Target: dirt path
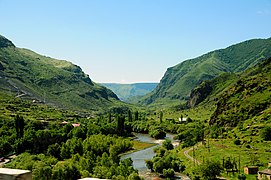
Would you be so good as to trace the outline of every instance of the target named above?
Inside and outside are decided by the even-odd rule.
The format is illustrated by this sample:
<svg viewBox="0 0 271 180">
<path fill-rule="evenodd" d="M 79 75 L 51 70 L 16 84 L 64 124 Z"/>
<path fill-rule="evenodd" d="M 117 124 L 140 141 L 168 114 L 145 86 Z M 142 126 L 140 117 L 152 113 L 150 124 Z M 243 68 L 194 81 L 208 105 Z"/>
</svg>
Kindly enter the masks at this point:
<svg viewBox="0 0 271 180">
<path fill-rule="evenodd" d="M 195 164 L 200 165 L 201 163 L 196 159 L 189 155 L 189 152 L 193 150 L 194 148 L 194 150 L 198 148 L 198 147 L 202 145 L 202 142 L 200 143 L 196 145 L 195 145 L 189 149 L 185 151 L 184 150 L 184 155 L 189 159 L 195 163 Z"/>
</svg>

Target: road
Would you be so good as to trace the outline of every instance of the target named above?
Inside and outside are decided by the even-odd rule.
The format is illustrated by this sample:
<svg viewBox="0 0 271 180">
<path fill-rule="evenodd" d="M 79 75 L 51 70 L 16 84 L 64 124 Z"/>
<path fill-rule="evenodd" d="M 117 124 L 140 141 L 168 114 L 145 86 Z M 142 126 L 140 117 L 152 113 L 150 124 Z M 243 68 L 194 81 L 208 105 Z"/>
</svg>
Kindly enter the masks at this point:
<svg viewBox="0 0 271 180">
<path fill-rule="evenodd" d="M 189 149 L 185 151 L 184 150 L 184 155 L 189 159 L 194 162 L 196 163 L 194 164 L 200 165 L 201 163 L 196 159 L 189 155 L 189 152 L 193 150 L 194 148 L 194 150 L 198 148 L 198 147 L 202 145 L 202 141 L 201 143 L 199 143 L 196 145 L 195 145 Z"/>
</svg>

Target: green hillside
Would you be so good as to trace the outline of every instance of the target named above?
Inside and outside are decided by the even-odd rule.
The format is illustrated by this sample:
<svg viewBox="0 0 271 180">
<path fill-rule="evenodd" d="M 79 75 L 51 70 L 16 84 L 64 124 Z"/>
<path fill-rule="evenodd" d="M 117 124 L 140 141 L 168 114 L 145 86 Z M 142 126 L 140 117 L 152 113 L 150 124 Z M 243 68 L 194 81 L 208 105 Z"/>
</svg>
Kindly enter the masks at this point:
<svg viewBox="0 0 271 180">
<path fill-rule="evenodd" d="M 95 83 L 83 72 L 79 66 L 74 65 L 70 62 L 62 60 L 57 60 L 49 57 L 43 56 L 29 50 L 15 47 L 12 42 L 0 35 L 0 87 L 2 92 L 9 93 L 24 99 L 34 100 L 63 108 L 68 108 L 78 110 L 99 110 L 113 105 L 118 102 L 118 97 L 110 90 Z"/>
<path fill-rule="evenodd" d="M 210 125 L 214 125 L 230 127 L 235 127 L 239 125 L 243 126 L 244 122 L 249 126 L 257 125 L 257 129 L 264 127 L 267 123 L 271 124 L 271 61 L 271 57 L 253 68 L 247 70 L 247 71 L 240 75 L 240 78 L 223 92 L 219 98 L 217 102 L 217 107 L 209 122 Z"/>
<path fill-rule="evenodd" d="M 227 48 L 213 51 L 203 55 L 194 59 L 187 60 L 173 67 L 168 68 L 164 76 L 154 91 L 144 97 L 144 98 L 139 101 L 143 104 L 159 103 L 178 102 L 187 100 L 192 89 L 194 88 L 202 82 L 206 80 L 212 79 L 218 76 L 223 73 L 240 72 L 245 70 L 248 68 L 253 66 L 259 62 L 271 56 L 271 38 L 267 39 L 255 39 L 247 41 L 231 46 Z"/>
<path fill-rule="evenodd" d="M 102 83 L 102 85 L 113 91 L 120 99 L 124 101 L 129 102 L 129 99 L 136 96 L 142 96 L 150 92 L 156 87 L 158 83 L 141 83 L 127 84 L 109 83 Z"/>
</svg>

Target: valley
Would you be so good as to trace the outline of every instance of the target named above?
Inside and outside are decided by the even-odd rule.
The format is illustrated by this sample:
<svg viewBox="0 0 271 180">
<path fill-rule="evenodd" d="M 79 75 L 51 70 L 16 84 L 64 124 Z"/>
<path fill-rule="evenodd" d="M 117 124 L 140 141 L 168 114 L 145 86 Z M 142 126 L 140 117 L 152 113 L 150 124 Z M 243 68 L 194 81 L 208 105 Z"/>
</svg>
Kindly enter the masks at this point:
<svg viewBox="0 0 271 180">
<path fill-rule="evenodd" d="M 102 84 L 94 82 L 84 73 L 80 67 L 68 61 L 60 60 L 40 55 L 30 50 L 18 48 L 9 40 L 0 35 L 0 157 L 18 156 L 8 163 L 4 164 L 4 168 L 24 169 L 32 171 L 32 179 L 75 179 L 91 177 L 106 179 L 129 180 L 139 180 L 143 170 L 151 174 L 151 178 L 170 179 L 176 179 L 181 176 L 193 179 L 215 179 L 221 177 L 228 179 L 255 179 L 256 174 L 244 174 L 244 167 L 256 166 L 261 171 L 269 168 L 268 164 L 271 160 L 271 39 L 255 39 L 239 43 L 226 48 L 210 52 L 196 58 L 184 61 L 174 67 L 168 68 L 160 83 L 141 83 L 129 85 L 111 84 Z M 160 146 L 154 146 L 154 139 L 161 141 Z M 144 143 L 144 138 L 152 140 Z M 177 142 L 178 146 L 173 146 L 173 141 Z M 171 133 L 171 140 L 166 138 Z M 139 135 L 139 142 L 135 139 Z"/>
</svg>

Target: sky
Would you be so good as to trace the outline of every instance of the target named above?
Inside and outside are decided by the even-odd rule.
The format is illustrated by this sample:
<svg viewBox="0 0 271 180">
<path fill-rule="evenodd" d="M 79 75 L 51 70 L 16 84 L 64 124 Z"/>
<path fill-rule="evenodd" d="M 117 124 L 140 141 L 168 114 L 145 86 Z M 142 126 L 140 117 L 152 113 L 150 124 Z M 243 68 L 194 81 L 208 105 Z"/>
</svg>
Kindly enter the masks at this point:
<svg viewBox="0 0 271 180">
<path fill-rule="evenodd" d="M 85 73 L 89 75 L 93 81 L 101 83 L 109 82 L 114 83 L 159 82 L 168 68 L 188 59 L 194 58 L 213 50 L 223 48 L 247 40 L 257 38 L 271 38 L 271 0 L 187 0 L 67 0 L 0 0 L 0 34 L 12 41 L 18 47 L 30 49 L 40 54 L 59 59 L 67 60 L 81 67 Z"/>
</svg>

